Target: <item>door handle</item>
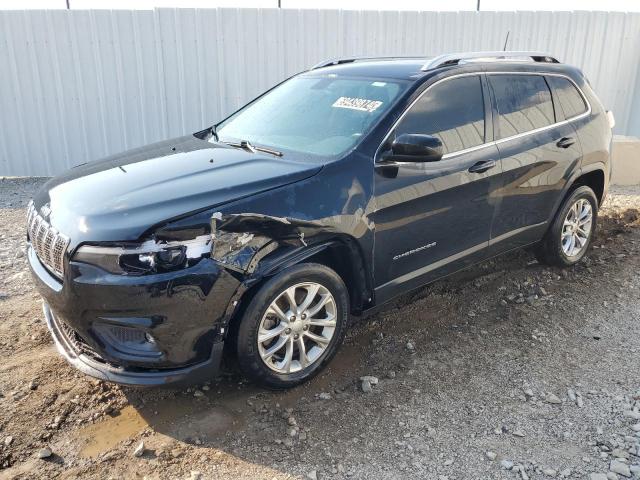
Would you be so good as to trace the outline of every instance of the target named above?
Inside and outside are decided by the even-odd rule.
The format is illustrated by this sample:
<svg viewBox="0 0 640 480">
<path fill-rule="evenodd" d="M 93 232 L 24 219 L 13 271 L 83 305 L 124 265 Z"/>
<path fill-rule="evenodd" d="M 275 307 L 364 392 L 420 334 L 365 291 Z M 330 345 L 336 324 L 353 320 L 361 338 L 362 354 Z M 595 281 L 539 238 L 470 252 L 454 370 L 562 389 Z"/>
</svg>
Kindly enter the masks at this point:
<svg viewBox="0 0 640 480">
<path fill-rule="evenodd" d="M 487 171 L 496 166 L 496 161 L 494 160 L 488 160 L 484 161 L 480 161 L 469 167 L 468 171 L 472 173 L 482 173 Z"/>
<path fill-rule="evenodd" d="M 571 137 L 563 137 L 556 143 L 557 147 L 564 148 L 568 148 L 574 144 L 575 140 Z"/>
</svg>

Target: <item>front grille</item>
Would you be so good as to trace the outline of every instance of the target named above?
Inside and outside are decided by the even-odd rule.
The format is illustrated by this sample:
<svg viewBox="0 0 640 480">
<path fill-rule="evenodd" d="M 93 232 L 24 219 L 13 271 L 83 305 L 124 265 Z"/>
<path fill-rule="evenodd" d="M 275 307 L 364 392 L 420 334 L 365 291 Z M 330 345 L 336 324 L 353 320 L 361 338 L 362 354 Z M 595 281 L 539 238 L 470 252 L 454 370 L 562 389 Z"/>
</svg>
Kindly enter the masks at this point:
<svg viewBox="0 0 640 480">
<path fill-rule="evenodd" d="M 69 243 L 69 238 L 60 233 L 47 222 L 36 210 L 32 203 L 28 210 L 27 225 L 29 238 L 36 254 L 41 262 L 55 275 L 61 279 L 64 277 L 64 256 Z"/>
</svg>

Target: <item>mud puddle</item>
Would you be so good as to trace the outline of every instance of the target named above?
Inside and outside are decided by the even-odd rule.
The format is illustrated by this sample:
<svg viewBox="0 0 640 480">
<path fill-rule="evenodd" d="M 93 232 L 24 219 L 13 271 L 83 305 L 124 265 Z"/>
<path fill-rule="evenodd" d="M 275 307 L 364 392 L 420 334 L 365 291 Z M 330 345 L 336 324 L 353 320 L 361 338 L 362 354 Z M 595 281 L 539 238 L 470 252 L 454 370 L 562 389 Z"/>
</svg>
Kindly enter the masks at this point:
<svg viewBox="0 0 640 480">
<path fill-rule="evenodd" d="M 244 419 L 231 407 L 235 405 L 245 405 L 244 400 L 228 401 L 223 405 L 218 404 L 214 405 L 189 398 L 179 397 L 150 403 L 138 409 L 130 405 L 122 409 L 119 414 L 83 428 L 77 433 L 82 446 L 80 456 L 95 458 L 112 449 L 122 442 L 137 435 L 145 429 L 149 427 L 158 433 L 189 443 L 207 440 L 229 431 L 240 430 L 244 425 Z"/>
<path fill-rule="evenodd" d="M 84 445 L 81 450 L 80 455 L 83 457 L 96 457 L 114 448 L 116 445 L 141 431 L 149 425 L 133 406 L 126 406 L 115 416 L 88 426 L 78 431 L 78 437 Z"/>
</svg>

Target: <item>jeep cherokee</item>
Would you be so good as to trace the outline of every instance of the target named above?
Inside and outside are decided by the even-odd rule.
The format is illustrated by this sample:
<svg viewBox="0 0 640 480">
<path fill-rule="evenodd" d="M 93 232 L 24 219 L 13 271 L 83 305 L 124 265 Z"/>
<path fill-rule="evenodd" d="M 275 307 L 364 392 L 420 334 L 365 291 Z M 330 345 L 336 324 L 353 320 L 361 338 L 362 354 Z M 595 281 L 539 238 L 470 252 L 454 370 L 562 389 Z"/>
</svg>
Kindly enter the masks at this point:
<svg viewBox="0 0 640 480">
<path fill-rule="evenodd" d="M 247 376 L 266 387 L 287 388 L 309 379 L 329 362 L 342 342 L 350 315 L 360 315 L 402 294 L 483 260 L 527 245 L 533 248 L 539 260 L 562 267 L 581 261 L 593 238 L 598 211 L 609 186 L 613 116 L 603 108 L 582 72 L 540 52 L 480 52 L 425 58 L 347 58 L 324 63 L 280 83 L 216 125 L 205 130 L 81 165 L 47 182 L 30 203 L 28 214 L 28 260 L 38 289 L 44 300 L 44 315 L 58 350 L 73 366 L 94 377 L 129 385 L 161 385 L 209 380 L 219 368 L 225 344 Z"/>
</svg>

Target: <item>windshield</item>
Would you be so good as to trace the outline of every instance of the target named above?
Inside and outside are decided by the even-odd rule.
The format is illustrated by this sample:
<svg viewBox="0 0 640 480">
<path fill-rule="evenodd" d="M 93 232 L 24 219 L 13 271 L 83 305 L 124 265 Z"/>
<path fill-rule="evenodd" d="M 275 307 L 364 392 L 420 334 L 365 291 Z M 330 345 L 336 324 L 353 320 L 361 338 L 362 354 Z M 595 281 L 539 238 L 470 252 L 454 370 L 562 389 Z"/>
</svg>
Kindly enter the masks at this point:
<svg viewBox="0 0 640 480">
<path fill-rule="evenodd" d="M 293 78 L 272 90 L 219 125 L 217 131 L 220 141 L 229 142 L 242 140 L 280 150 L 289 150 L 302 153 L 329 156 L 339 155 L 351 149 L 368 130 L 389 108 L 398 95 L 405 87 L 403 83 L 350 78 L 324 77 L 302 77 Z"/>
</svg>

